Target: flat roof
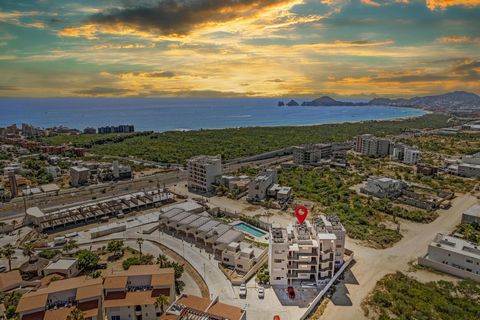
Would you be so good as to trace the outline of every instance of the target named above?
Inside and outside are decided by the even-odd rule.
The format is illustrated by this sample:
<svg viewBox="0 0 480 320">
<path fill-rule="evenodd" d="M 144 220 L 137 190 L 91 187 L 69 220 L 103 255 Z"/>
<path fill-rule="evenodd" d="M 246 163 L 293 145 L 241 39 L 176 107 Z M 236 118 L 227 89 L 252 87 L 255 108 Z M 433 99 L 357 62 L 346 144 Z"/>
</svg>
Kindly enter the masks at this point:
<svg viewBox="0 0 480 320">
<path fill-rule="evenodd" d="M 243 237 L 243 233 L 239 231 L 231 229 L 227 231 L 214 241 L 216 242 L 225 243 L 223 244 L 228 244 L 234 241 L 236 241 Z"/>
<path fill-rule="evenodd" d="M 60 187 L 56 184 L 44 184 L 46 185 L 41 185 L 40 188 L 41 188 L 43 192 L 52 192 L 60 190 Z"/>
<path fill-rule="evenodd" d="M 431 246 L 442 248 L 446 250 L 454 252 L 467 256 L 477 259 L 480 259 L 480 248 L 475 244 L 466 240 L 447 235 L 439 233 L 435 238 L 430 245 Z"/>
<path fill-rule="evenodd" d="M 58 261 L 50 263 L 45 269 L 53 269 L 66 270 L 72 267 L 77 261 L 77 259 L 68 259 L 62 258 L 58 260 Z"/>
<path fill-rule="evenodd" d="M 464 212 L 464 215 L 466 215 L 480 217 L 480 204 L 476 204 L 476 205 L 471 206 L 468 210 Z"/>
<path fill-rule="evenodd" d="M 208 232 L 215 227 L 221 224 L 221 222 L 217 221 L 212 219 L 199 227 L 198 230 L 202 232 Z"/>
</svg>

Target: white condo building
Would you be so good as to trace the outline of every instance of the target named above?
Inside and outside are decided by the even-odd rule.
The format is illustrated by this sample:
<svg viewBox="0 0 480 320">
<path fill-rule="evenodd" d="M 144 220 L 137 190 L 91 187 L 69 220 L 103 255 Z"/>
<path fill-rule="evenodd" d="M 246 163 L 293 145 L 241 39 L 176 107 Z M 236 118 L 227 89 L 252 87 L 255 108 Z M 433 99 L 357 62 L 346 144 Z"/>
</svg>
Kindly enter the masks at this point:
<svg viewBox="0 0 480 320">
<path fill-rule="evenodd" d="M 435 237 L 431 244 L 429 245 L 427 255 L 418 259 L 420 265 L 428 267 L 463 278 L 469 278 L 478 282 L 480 282 L 480 247 L 474 243 L 455 237 L 439 233 Z"/>
<path fill-rule="evenodd" d="M 274 286 L 283 286 L 300 285 L 304 283 L 312 283 L 316 285 L 320 285 L 326 283 L 334 276 L 335 268 L 343 263 L 343 257 L 345 238 L 345 230 L 336 217 L 333 216 L 329 217 L 321 216 L 314 219 L 313 224 L 306 220 L 303 224 L 294 223 L 285 228 L 275 225 L 272 226 L 269 240 L 269 261 L 270 283 Z"/>
<path fill-rule="evenodd" d="M 404 157 L 403 162 L 409 164 L 415 164 L 419 162 L 421 158 L 421 153 L 418 149 L 414 148 L 406 147 L 404 153 Z"/>
<path fill-rule="evenodd" d="M 214 184 L 218 176 L 222 175 L 222 165 L 220 156 L 211 156 L 202 155 L 191 158 L 188 162 L 188 189 L 195 192 L 204 193 L 208 193 L 214 190 Z"/>
</svg>

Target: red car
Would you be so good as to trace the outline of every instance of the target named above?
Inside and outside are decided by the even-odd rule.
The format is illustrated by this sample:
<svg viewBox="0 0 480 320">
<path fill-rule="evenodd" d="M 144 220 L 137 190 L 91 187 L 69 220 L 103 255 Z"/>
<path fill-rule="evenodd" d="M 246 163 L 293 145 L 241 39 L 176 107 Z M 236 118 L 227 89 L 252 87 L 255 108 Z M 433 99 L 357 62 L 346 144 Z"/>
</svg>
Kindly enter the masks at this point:
<svg viewBox="0 0 480 320">
<path fill-rule="evenodd" d="M 290 300 L 291 298 L 291 300 L 295 299 L 295 292 L 293 287 L 288 287 L 287 292 L 288 290 L 288 296 Z"/>
<path fill-rule="evenodd" d="M 274 320 L 280 320 L 280 317 L 277 315 L 275 315 L 273 319 Z"/>
</svg>

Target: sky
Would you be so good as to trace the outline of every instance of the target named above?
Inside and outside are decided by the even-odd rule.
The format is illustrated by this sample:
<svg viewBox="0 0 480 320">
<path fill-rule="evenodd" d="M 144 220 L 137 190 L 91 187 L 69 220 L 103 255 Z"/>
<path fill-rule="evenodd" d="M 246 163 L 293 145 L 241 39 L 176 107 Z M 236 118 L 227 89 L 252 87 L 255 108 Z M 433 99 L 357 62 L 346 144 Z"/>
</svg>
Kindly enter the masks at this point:
<svg viewBox="0 0 480 320">
<path fill-rule="evenodd" d="M 0 97 L 316 97 L 321 96 L 363 98 L 379 96 L 402 97 L 435 94 L 458 90 L 480 93 L 480 0 L 29 0 L 0 0 Z"/>
</svg>

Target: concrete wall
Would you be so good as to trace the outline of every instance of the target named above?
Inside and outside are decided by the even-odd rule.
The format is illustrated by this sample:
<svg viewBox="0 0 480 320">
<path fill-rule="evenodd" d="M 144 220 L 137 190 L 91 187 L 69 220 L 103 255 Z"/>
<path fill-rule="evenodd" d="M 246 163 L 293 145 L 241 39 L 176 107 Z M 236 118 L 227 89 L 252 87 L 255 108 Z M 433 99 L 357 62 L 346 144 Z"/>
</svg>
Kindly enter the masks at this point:
<svg viewBox="0 0 480 320">
<path fill-rule="evenodd" d="M 418 264 L 427 267 L 446 273 L 462 278 L 466 278 L 471 279 L 477 282 L 480 282 L 480 275 L 479 275 L 463 270 L 438 262 L 429 259 L 425 257 L 422 257 L 418 258 Z"/>
</svg>

